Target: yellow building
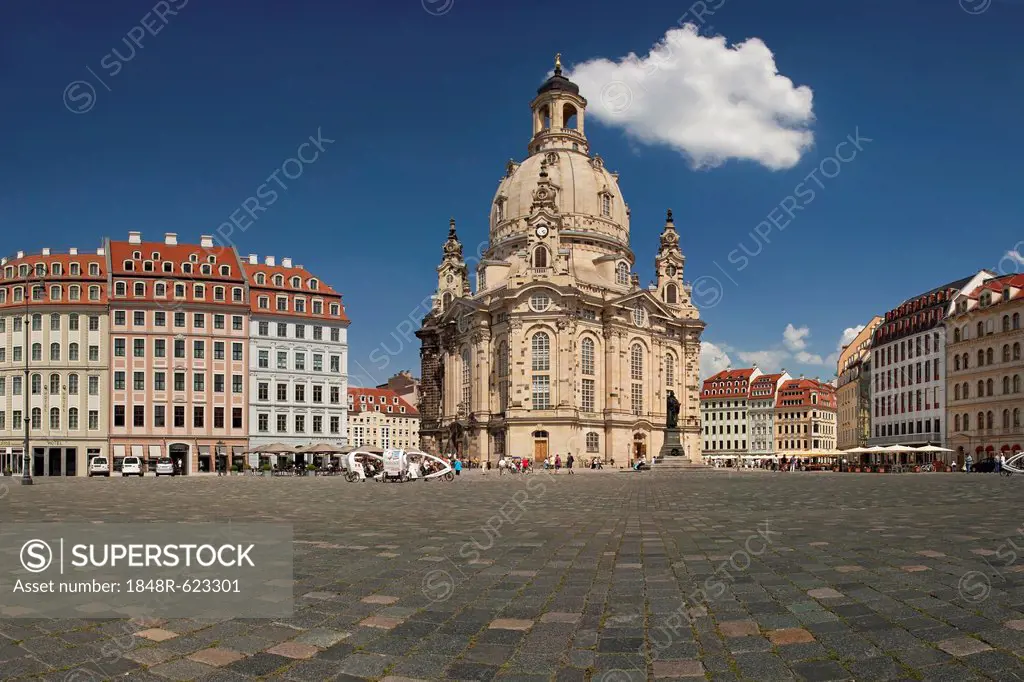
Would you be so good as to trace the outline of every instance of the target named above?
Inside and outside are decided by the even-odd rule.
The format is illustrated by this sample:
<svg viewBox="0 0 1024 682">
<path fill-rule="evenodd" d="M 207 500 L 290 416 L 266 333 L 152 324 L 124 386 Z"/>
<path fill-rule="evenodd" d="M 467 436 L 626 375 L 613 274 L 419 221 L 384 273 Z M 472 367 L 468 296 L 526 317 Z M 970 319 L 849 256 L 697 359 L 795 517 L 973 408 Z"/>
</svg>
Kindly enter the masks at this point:
<svg viewBox="0 0 1024 682">
<path fill-rule="evenodd" d="M 874 330 L 882 321 L 881 317 L 875 316 L 841 352 L 837 364 L 837 447 L 844 450 L 852 448 L 866 446 L 871 434 L 870 362 L 871 356 L 870 351 Z"/>
<path fill-rule="evenodd" d="M 417 409 L 393 391 L 388 389 L 349 387 L 348 392 L 348 409 L 347 432 L 348 444 L 357 447 L 363 446 L 384 449 L 418 449 L 420 421 Z"/>
</svg>

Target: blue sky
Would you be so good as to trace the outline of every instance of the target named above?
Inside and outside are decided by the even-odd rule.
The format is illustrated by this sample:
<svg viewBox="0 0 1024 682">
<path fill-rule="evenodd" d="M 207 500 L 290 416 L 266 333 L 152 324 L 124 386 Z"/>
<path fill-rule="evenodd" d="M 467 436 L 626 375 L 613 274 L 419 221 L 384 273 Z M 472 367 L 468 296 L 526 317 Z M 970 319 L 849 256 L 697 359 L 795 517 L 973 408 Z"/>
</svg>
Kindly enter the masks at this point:
<svg viewBox="0 0 1024 682">
<path fill-rule="evenodd" d="M 600 58 L 615 68 L 629 52 L 645 60 L 653 45 L 696 13 L 683 2 L 403 0 L 367 3 L 184 0 L 88 3 L 13 0 L 0 7 L 0 64 L 5 90 L 0 115 L 0 220 L 4 251 L 95 247 L 103 235 L 123 239 L 130 229 L 156 239 L 169 230 L 190 241 L 214 232 L 311 136 L 331 139 L 258 219 L 230 236 L 242 254 L 290 256 L 343 292 L 350 317 L 350 371 L 355 384 L 374 384 L 403 367 L 418 371 L 418 345 L 410 332 L 436 282 L 435 270 L 451 215 L 470 254 L 486 239 L 488 206 L 508 158 L 523 158 L 530 128 L 528 102 L 550 69 L 555 51 L 585 80 L 591 111 L 604 104 Z M 831 377 L 830 357 L 845 332 L 912 295 L 984 268 L 1024 268 L 1006 253 L 1024 248 L 1024 192 L 1020 191 L 1024 102 L 1024 4 L 1018 0 L 790 0 L 707 0 L 702 36 L 722 35 L 731 44 L 758 37 L 771 53 L 778 73 L 813 94 L 810 116 L 781 124 L 812 136 L 785 168 L 772 168 L 760 129 L 745 140 L 719 122 L 725 156 L 695 169 L 704 133 L 679 142 L 644 130 L 643 107 L 662 112 L 658 126 L 694 114 L 663 74 L 650 77 L 625 117 L 591 115 L 587 128 L 591 146 L 620 177 L 620 186 L 632 210 L 632 242 L 642 283 L 647 284 L 666 207 L 673 209 L 687 259 L 686 278 L 698 283 L 708 343 L 707 368 L 759 359 L 764 368 Z M 782 231 L 773 226 L 758 255 L 739 267 L 741 243 L 754 251 L 756 227 L 783 215 L 778 208 L 816 168 L 830 174 Z M 828 165 L 838 143 L 857 133 L 867 141 L 850 161 Z M 785 118 L 801 107 L 789 102 L 777 114 Z"/>
</svg>

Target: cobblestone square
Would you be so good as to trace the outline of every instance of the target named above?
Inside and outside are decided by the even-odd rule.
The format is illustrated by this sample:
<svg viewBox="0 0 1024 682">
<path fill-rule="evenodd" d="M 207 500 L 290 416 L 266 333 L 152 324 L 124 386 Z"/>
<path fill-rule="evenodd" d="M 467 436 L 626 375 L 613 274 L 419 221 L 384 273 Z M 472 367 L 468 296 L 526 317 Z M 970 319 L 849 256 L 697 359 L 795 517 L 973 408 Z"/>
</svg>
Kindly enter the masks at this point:
<svg viewBox="0 0 1024 682">
<path fill-rule="evenodd" d="M 285 620 L 0 620 L 0 669 L 3 679 L 88 680 L 601 680 L 927 680 L 1024 679 L 1024 580 L 1016 550 L 1022 479 L 980 474 L 846 474 L 686 472 L 656 471 L 636 474 L 611 471 L 517 477 L 466 472 L 453 483 L 349 484 L 339 477 L 141 479 L 47 479 L 28 489 L 7 478 L 0 504 L 3 522 L 261 522 L 294 526 L 294 615 Z"/>
</svg>

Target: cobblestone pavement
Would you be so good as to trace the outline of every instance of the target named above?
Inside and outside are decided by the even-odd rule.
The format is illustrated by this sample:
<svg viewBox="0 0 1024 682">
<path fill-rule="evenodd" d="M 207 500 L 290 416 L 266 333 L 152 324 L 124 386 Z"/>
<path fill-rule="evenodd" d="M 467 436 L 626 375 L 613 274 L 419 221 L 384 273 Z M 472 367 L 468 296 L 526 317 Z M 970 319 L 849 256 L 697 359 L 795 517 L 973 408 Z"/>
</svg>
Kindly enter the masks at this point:
<svg viewBox="0 0 1024 682">
<path fill-rule="evenodd" d="M 1023 478 L 978 474 L 842 474 L 658 472 L 527 476 L 465 475 L 454 483 L 346 484 L 341 478 L 43 479 L 30 489 L 7 485 L 0 503 L 0 521 L 238 521 L 294 524 L 295 536 L 295 615 L 285 620 L 190 621 L 0 620 L 0 678 L 84 681 L 105 679 L 162 680 L 598 680 L 608 682 L 654 679 L 837 680 L 1024 680 L 1024 559 L 1016 559 Z"/>
</svg>

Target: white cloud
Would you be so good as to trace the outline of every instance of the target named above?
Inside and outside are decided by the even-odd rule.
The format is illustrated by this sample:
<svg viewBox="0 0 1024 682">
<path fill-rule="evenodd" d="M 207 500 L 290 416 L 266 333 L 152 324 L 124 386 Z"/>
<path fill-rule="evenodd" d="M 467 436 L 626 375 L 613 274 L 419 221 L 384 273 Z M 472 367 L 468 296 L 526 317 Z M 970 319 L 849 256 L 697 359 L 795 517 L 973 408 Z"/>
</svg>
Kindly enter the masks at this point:
<svg viewBox="0 0 1024 682">
<path fill-rule="evenodd" d="M 783 333 L 783 337 L 786 347 L 792 351 L 797 351 L 805 349 L 807 345 L 806 338 L 810 336 L 810 331 L 809 327 L 805 326 L 796 329 L 792 323 L 788 323 Z"/>
<path fill-rule="evenodd" d="M 797 362 L 804 364 L 822 365 L 827 364 L 820 355 L 807 352 L 802 350 L 795 353 L 794 357 Z"/>
<path fill-rule="evenodd" d="M 824 363 L 832 365 L 837 363 L 843 348 L 853 342 L 856 337 L 866 326 L 862 324 L 854 327 L 849 327 L 844 330 L 837 344 L 836 351 L 830 354 L 824 359 Z"/>
<path fill-rule="evenodd" d="M 718 346 L 713 343 L 706 341 L 701 341 L 700 364 L 700 375 L 702 380 L 731 366 L 731 361 L 727 353 Z"/>
<path fill-rule="evenodd" d="M 1024 265 L 1024 254 L 1022 254 L 1016 250 L 1010 250 L 1004 255 L 1004 259 L 1008 259 L 1017 263 L 1017 264 Z M 1010 274 L 1015 274 L 1013 273 L 1007 273 Z"/>
<path fill-rule="evenodd" d="M 728 45 L 724 36 L 702 37 L 691 23 L 672 30 L 642 58 L 632 53 L 616 61 L 599 57 L 576 65 L 569 74 L 592 104 L 587 112 L 603 123 L 623 128 L 629 136 L 646 144 L 668 146 L 686 155 L 696 169 L 716 167 L 731 159 L 755 161 L 774 171 L 794 167 L 813 143 L 813 134 L 808 128 L 814 118 L 812 108 L 813 93 L 808 86 L 798 86 L 778 72 L 773 53 L 760 38 L 750 38 L 741 43 Z"/>
<path fill-rule="evenodd" d="M 786 350 L 763 350 L 747 352 L 739 352 L 737 355 L 742 361 L 748 365 L 756 364 L 763 372 L 773 372 L 777 371 L 784 366 L 785 361 L 789 356 Z"/>
</svg>

